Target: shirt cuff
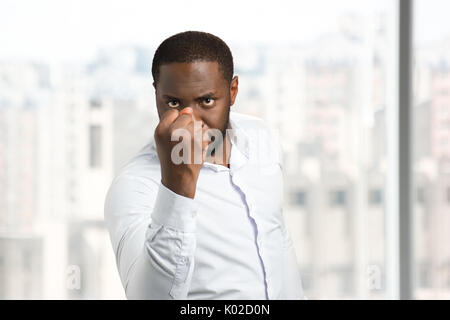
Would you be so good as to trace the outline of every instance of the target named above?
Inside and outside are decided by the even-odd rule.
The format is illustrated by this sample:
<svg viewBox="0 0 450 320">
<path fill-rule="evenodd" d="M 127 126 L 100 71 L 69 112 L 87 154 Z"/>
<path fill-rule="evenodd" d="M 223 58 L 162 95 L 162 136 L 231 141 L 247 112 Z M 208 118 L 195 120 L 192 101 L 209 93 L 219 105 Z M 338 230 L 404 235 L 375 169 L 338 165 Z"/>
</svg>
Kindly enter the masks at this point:
<svg viewBox="0 0 450 320">
<path fill-rule="evenodd" d="M 152 214 L 152 220 L 161 225 L 185 232 L 193 232 L 195 231 L 198 206 L 197 202 L 193 199 L 179 195 L 166 187 L 161 183 L 160 183 L 158 192 Z"/>
</svg>

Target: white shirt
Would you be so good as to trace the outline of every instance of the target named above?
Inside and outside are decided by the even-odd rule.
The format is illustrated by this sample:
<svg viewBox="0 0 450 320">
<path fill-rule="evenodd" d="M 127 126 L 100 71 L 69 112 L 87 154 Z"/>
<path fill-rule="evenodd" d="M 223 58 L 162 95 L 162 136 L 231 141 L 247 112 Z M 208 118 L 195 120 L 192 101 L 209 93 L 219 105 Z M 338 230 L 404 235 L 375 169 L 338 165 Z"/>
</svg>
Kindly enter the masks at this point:
<svg viewBox="0 0 450 320">
<path fill-rule="evenodd" d="M 105 217 L 116 258 L 119 274 L 128 299 L 304 299 L 300 276 L 293 244 L 282 215 L 283 182 L 279 143 L 273 139 L 263 121 L 257 118 L 230 112 L 231 138 L 230 168 L 205 162 L 200 172 L 194 199 L 178 195 L 161 184 L 160 163 L 153 140 L 119 171 L 109 188 L 105 203 Z"/>
</svg>

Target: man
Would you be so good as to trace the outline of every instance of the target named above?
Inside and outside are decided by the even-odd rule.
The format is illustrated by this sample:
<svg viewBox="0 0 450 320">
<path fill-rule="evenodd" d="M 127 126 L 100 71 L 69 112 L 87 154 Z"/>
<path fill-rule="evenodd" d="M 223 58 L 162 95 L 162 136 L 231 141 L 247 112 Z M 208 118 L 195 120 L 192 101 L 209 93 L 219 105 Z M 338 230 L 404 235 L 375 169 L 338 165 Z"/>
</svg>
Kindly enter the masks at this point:
<svg viewBox="0 0 450 320">
<path fill-rule="evenodd" d="M 294 248 L 282 215 L 282 175 L 278 144 L 273 142 L 262 120 L 229 111 L 238 94 L 238 77 L 233 75 L 233 58 L 228 46 L 219 38 L 209 33 L 189 31 L 174 35 L 161 43 L 154 55 L 152 69 L 159 122 L 152 141 L 120 171 L 112 183 L 105 200 L 105 216 L 122 283 L 128 299 L 304 299 Z"/>
</svg>

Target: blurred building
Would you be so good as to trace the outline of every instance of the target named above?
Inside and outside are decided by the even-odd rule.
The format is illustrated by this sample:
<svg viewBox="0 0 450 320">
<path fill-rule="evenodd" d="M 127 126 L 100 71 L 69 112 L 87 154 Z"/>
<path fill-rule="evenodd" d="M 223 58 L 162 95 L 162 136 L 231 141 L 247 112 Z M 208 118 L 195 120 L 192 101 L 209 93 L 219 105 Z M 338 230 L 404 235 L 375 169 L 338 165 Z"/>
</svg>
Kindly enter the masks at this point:
<svg viewBox="0 0 450 320">
<path fill-rule="evenodd" d="M 82 279 L 88 278 L 97 291 L 82 286 L 75 294 L 80 297 L 108 297 L 111 291 L 105 288 L 103 294 L 97 294 L 101 287 L 116 281 L 101 281 L 110 274 L 110 280 L 115 280 L 116 271 L 110 254 L 108 234 L 103 224 L 103 204 L 107 185 L 111 181 L 113 172 L 112 132 L 113 128 L 112 103 L 103 98 L 92 97 L 86 88 L 87 82 L 80 75 L 72 74 L 63 75 L 47 68 L 26 63 L 19 65 L 2 64 L 0 68 L 1 79 L 0 138 L 0 221 L 0 267 L 3 280 L 0 298 L 62 298 L 74 296 L 66 286 L 66 270 L 71 265 L 78 265 L 83 273 Z M 88 241 L 94 224 L 95 241 Z"/>
<path fill-rule="evenodd" d="M 0 298 L 73 298 L 80 299 L 124 297 L 107 231 L 103 222 L 103 198 L 116 171 L 148 142 L 158 121 L 150 71 L 152 51 L 144 48 L 118 47 L 100 51 L 97 58 L 86 66 L 74 65 L 47 66 L 34 63 L 0 63 Z M 383 17 L 377 17 L 376 23 L 366 25 L 354 17 L 348 17 L 339 33 L 326 35 L 309 44 L 289 47 L 238 47 L 233 49 L 240 90 L 232 110 L 262 117 L 280 138 L 284 152 L 285 198 L 284 214 L 295 246 L 305 291 L 310 298 L 386 298 L 386 223 L 386 132 L 386 115 L 388 106 L 386 32 Z M 448 297 L 450 292 L 449 212 L 450 208 L 450 86 L 450 50 L 437 56 L 428 54 L 436 49 L 429 48 L 416 60 L 414 122 L 414 238 L 417 298 Z"/>
<path fill-rule="evenodd" d="M 450 251 L 447 245 L 450 240 L 450 235 L 448 231 L 450 227 L 450 219 L 448 215 L 450 211 L 450 77 L 449 40 L 435 48 L 434 52 L 438 52 L 438 55 L 429 56 L 430 47 L 423 51 L 419 50 L 417 56 L 417 66 L 416 82 L 421 85 L 415 96 L 414 119 L 414 177 L 415 181 L 414 202 L 415 231 L 417 235 L 415 239 L 415 256 L 417 268 L 415 276 L 419 298 L 435 298 L 448 299 L 450 295 Z M 447 48 L 442 56 L 442 48 Z"/>
</svg>

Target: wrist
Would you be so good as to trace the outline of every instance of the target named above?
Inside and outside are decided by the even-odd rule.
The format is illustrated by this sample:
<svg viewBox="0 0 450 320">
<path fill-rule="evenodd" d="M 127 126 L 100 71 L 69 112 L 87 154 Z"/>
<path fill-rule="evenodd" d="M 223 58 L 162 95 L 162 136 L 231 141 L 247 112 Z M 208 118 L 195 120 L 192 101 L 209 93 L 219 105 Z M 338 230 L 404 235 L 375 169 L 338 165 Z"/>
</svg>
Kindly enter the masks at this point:
<svg viewBox="0 0 450 320">
<path fill-rule="evenodd" d="M 167 188 L 176 193 L 182 196 L 194 199 L 195 195 L 197 179 L 193 177 L 189 176 L 182 175 L 174 177 L 169 177 L 165 175 L 162 175 L 161 183 Z"/>
</svg>

